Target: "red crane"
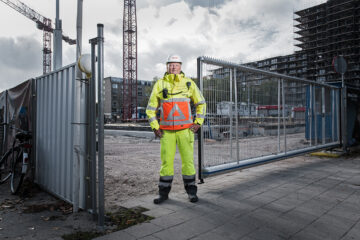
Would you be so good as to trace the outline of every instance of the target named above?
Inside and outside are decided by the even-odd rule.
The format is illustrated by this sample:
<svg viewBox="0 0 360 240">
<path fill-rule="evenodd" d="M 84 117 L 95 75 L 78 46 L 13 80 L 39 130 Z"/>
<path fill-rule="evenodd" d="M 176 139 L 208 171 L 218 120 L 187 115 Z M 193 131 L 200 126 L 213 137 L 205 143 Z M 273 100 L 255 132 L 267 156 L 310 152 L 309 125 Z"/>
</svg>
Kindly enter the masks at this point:
<svg viewBox="0 0 360 240">
<path fill-rule="evenodd" d="M 0 0 L 26 17 L 35 22 L 38 29 L 43 30 L 43 74 L 47 73 L 51 71 L 51 52 L 52 54 L 51 45 L 51 35 L 54 30 L 51 19 L 45 17 L 40 14 L 20 1 L 16 0 Z M 68 36 L 62 35 L 62 39 L 66 42 L 72 45 L 76 44 L 76 40 L 68 38 Z"/>
<path fill-rule="evenodd" d="M 123 111 L 122 120 L 128 120 L 132 119 L 132 115 L 134 112 L 137 119 L 137 31 L 136 8 L 136 0 L 124 0 L 123 32 Z"/>
</svg>

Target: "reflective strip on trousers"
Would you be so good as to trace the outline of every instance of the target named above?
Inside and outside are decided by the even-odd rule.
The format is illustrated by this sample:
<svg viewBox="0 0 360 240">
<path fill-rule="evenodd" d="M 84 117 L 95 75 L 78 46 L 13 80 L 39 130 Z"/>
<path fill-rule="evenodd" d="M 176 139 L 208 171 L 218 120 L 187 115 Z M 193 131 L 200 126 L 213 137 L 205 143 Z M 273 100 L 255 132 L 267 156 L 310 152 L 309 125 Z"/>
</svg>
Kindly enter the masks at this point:
<svg viewBox="0 0 360 240">
<path fill-rule="evenodd" d="M 166 187 L 171 187 L 171 185 L 173 180 L 173 176 L 161 176 L 159 180 L 159 186 Z"/>
<path fill-rule="evenodd" d="M 183 175 L 183 181 L 185 186 L 195 185 L 195 175 Z"/>
</svg>

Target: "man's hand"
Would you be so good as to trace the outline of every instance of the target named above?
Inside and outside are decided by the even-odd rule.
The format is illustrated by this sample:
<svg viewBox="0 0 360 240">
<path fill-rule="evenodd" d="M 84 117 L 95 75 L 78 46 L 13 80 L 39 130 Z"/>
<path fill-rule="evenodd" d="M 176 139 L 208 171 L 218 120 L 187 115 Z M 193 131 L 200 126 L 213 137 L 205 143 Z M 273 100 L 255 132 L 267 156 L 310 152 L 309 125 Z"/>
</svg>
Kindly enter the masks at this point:
<svg viewBox="0 0 360 240">
<path fill-rule="evenodd" d="M 155 130 L 154 128 L 153 132 L 154 130 L 155 137 L 161 138 L 163 134 L 161 130 L 159 129 Z"/>
<path fill-rule="evenodd" d="M 194 132 L 195 133 L 198 131 L 201 126 L 197 124 L 194 124 L 190 126 L 190 130 Z"/>
</svg>

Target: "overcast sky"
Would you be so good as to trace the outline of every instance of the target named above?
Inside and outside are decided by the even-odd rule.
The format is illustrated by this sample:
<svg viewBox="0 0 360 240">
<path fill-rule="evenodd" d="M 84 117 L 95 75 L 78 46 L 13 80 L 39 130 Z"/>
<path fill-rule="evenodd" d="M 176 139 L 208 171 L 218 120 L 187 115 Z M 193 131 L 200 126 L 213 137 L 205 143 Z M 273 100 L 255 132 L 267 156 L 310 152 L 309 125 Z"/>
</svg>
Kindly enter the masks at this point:
<svg viewBox="0 0 360 240">
<path fill-rule="evenodd" d="M 167 56 L 171 53 L 177 53 L 181 55 L 184 61 L 183 70 L 187 76 L 196 76 L 196 57 L 203 55 L 210 56 L 240 63 L 281 55 L 289 54 L 296 50 L 293 46 L 293 11 L 309 7 L 326 1 L 324 0 L 259 0 L 255 1 L 245 0 L 137 0 L 138 46 L 138 79 L 151 80 L 156 76 L 162 76 L 165 71 L 165 63 Z M 27 79 L 42 75 L 42 32 L 35 27 L 36 24 L 0 1 L 0 22 L 1 26 L 0 37 L 0 91 L 13 87 Z M 122 30 L 123 0 L 108 0 L 104 1 L 84 0 L 83 31 L 83 53 L 90 53 L 90 47 L 87 40 L 96 36 L 96 23 L 104 23 L 105 51 L 105 76 L 122 77 Z M 60 0 L 60 17 L 63 23 L 63 32 L 72 38 L 76 38 L 76 0 Z M 55 0 L 21 0 L 26 4 L 44 16 L 55 20 Z M 75 61 L 75 46 L 69 46 L 63 42 L 63 64 L 67 65 Z"/>
</svg>

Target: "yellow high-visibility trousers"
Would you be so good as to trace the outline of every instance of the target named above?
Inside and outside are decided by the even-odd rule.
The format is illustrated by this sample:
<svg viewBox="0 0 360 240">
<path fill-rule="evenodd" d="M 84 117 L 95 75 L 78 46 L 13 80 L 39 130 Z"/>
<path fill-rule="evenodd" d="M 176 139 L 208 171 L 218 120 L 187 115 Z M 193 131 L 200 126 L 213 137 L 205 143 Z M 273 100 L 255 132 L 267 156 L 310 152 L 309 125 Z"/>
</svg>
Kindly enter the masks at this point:
<svg viewBox="0 0 360 240">
<path fill-rule="evenodd" d="M 160 141 L 161 143 L 161 160 L 160 177 L 170 176 L 174 176 L 174 160 L 176 152 L 176 146 L 177 146 L 181 157 L 182 163 L 182 176 L 194 176 L 190 178 L 195 178 L 196 171 L 194 165 L 194 133 L 189 129 L 183 129 L 181 130 L 170 131 L 168 130 L 163 130 L 163 135 Z"/>
</svg>

